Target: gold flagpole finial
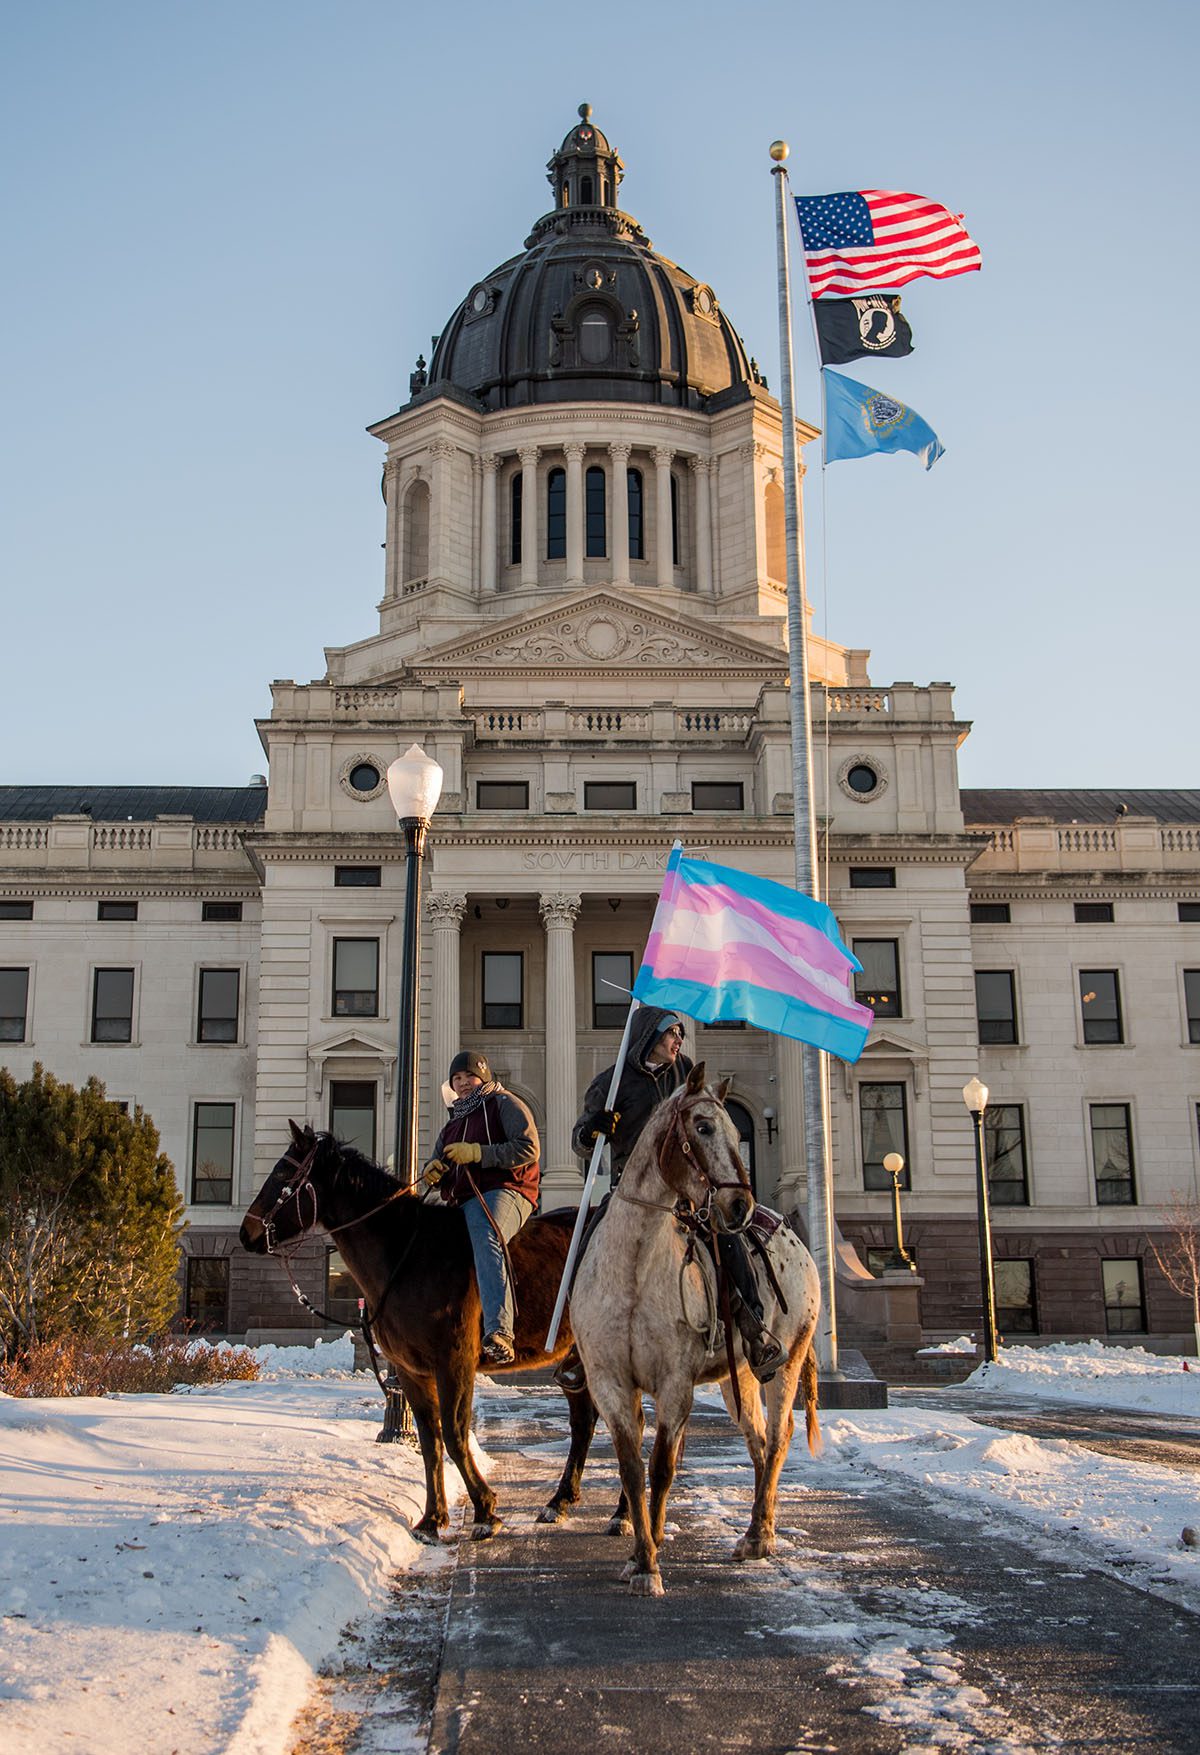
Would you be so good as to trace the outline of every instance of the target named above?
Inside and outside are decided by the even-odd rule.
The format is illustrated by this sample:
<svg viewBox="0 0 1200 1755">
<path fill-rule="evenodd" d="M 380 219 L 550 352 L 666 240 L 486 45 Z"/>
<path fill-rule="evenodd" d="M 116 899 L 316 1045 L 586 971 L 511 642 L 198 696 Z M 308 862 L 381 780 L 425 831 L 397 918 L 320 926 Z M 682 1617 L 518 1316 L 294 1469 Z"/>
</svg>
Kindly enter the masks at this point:
<svg viewBox="0 0 1200 1755">
<path fill-rule="evenodd" d="M 777 140 L 770 145 L 769 152 L 770 156 L 776 163 L 782 163 L 789 155 L 789 147 L 787 141 Z"/>
</svg>

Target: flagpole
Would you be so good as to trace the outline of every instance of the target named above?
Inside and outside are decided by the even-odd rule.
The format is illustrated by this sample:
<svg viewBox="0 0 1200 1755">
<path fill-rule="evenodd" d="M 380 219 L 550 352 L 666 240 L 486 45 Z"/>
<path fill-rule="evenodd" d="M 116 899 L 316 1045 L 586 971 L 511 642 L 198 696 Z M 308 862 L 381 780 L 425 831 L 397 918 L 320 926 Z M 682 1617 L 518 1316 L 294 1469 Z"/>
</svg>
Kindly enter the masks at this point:
<svg viewBox="0 0 1200 1755">
<path fill-rule="evenodd" d="M 799 537 L 799 468 L 797 455 L 787 213 L 789 190 L 784 162 L 789 150 L 786 142 L 776 141 L 770 149 L 777 186 L 777 254 L 783 444 L 787 593 L 796 888 L 800 893 L 819 899 L 815 805 L 812 786 L 813 750 L 803 557 Z M 832 1175 L 821 1050 L 801 1044 L 805 1155 L 808 1199 L 808 1239 L 819 1273 L 822 1292 L 822 1317 L 817 1336 L 818 1365 L 827 1376 L 839 1373 L 834 1268 Z"/>
</svg>

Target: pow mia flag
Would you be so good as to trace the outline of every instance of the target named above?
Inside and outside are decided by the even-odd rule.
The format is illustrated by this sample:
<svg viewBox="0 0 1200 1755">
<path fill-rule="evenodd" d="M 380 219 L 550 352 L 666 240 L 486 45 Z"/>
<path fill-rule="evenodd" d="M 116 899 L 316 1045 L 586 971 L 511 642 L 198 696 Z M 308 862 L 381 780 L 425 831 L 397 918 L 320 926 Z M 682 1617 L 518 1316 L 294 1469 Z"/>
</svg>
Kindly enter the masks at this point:
<svg viewBox="0 0 1200 1755">
<path fill-rule="evenodd" d="M 833 300 L 824 298 L 813 301 L 823 365 L 836 365 L 867 357 L 903 357 L 914 351 L 910 324 L 900 313 L 900 298 L 893 294 L 870 294 L 849 299 Z"/>
</svg>

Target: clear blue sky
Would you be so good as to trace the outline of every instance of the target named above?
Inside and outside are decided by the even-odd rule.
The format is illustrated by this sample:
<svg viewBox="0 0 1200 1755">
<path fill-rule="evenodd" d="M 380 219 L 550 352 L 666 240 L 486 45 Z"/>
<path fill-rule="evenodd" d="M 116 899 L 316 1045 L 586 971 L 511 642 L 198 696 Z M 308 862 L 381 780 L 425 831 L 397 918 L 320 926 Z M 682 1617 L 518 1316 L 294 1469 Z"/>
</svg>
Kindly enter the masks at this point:
<svg viewBox="0 0 1200 1755">
<path fill-rule="evenodd" d="M 192 4 L 45 1 L 7 8 L 0 31 L 0 138 L 6 167 L 0 290 L 4 631 L 0 780 L 239 784 L 264 763 L 251 721 L 269 709 L 268 680 L 320 676 L 324 650 L 374 633 L 382 579 L 381 449 L 362 429 L 404 401 L 411 364 L 474 281 L 516 251 L 550 198 L 543 167 L 586 98 L 628 166 L 621 198 L 662 252 L 708 281 L 778 389 L 770 140 L 788 137 L 797 193 L 877 186 L 916 190 L 963 212 L 985 255 L 982 274 L 906 289 L 917 353 L 858 374 L 910 402 L 939 432 L 948 453 L 929 475 L 910 456 L 839 463 L 828 469 L 828 585 L 820 579 L 820 469 L 809 470 L 810 578 L 818 626 L 846 645 L 871 647 L 873 680 L 953 680 L 959 716 L 975 722 L 961 770 L 970 785 L 1195 786 L 1196 575 L 1193 350 L 1197 264 L 1196 7 L 1094 3 L 777 5 L 399 5 L 378 0 L 221 0 Z M 811 349 L 802 307 L 797 323 L 800 413 L 817 412 Z"/>
</svg>

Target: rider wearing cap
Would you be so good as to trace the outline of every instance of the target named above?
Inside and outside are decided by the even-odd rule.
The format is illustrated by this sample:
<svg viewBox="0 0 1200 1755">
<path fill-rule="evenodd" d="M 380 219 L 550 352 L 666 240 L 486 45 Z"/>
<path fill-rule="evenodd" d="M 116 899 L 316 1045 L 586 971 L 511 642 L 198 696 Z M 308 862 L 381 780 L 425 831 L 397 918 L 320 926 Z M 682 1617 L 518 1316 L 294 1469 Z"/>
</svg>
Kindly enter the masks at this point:
<svg viewBox="0 0 1200 1755">
<path fill-rule="evenodd" d="M 483 1317 L 483 1361 L 495 1365 L 510 1364 L 515 1357 L 513 1292 L 505 1246 L 533 1213 L 538 1194 L 540 1145 L 536 1125 L 527 1106 L 496 1081 L 485 1056 L 475 1051 L 462 1051 L 452 1059 L 447 1080 L 455 1095 L 449 1118 L 439 1134 L 424 1179 L 447 1203 L 462 1206 L 472 1246 Z"/>
<path fill-rule="evenodd" d="M 612 1182 L 614 1189 L 652 1111 L 686 1081 L 694 1063 L 682 1050 L 685 1023 L 677 1012 L 647 1006 L 638 1008 L 632 1023 L 626 1059 L 612 1109 L 605 1108 L 613 1071 L 611 1066 L 593 1080 L 585 1094 L 583 1110 L 572 1134 L 572 1148 L 580 1158 L 589 1159 L 596 1139 L 602 1137 L 610 1142 Z M 746 1246 L 740 1235 L 717 1234 L 720 1260 L 732 1283 L 731 1308 L 743 1338 L 751 1368 L 764 1382 L 772 1376 L 781 1358 L 780 1346 L 764 1325 L 762 1299 Z M 588 1226 L 580 1254 L 607 1205 L 607 1196 Z M 559 1370 L 569 1380 L 573 1372 L 572 1355 Z"/>
</svg>

